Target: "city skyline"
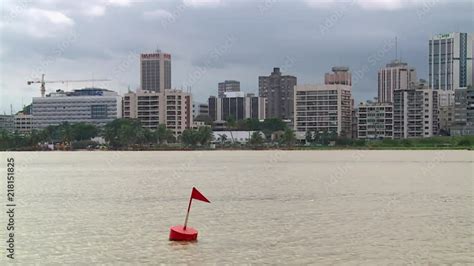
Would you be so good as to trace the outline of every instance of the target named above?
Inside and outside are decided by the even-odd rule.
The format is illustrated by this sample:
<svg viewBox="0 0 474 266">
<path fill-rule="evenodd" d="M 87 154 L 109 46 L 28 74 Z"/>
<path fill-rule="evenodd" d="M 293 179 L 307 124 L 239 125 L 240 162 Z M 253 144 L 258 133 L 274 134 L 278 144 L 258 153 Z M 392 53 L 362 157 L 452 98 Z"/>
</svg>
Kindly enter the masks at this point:
<svg viewBox="0 0 474 266">
<path fill-rule="evenodd" d="M 428 42 L 432 35 L 447 32 L 469 32 L 471 4 L 467 1 L 389 1 L 368 6 L 369 1 L 346 2 L 328 1 L 318 5 L 315 1 L 264 1 L 255 3 L 228 1 L 171 1 L 157 4 L 128 1 L 87 1 L 79 4 L 51 1 L 34 2 L 6 2 L 2 7 L 4 14 L 0 28 L 2 43 L 0 50 L 2 65 L 0 113 L 10 113 L 10 103 L 16 112 L 24 105 L 31 103 L 31 98 L 39 96 L 39 85 L 26 86 L 26 80 L 37 78 L 44 72 L 47 80 L 110 78 L 111 82 L 94 84 L 124 94 L 129 88 L 134 90 L 139 87 L 140 53 L 154 52 L 158 48 L 173 56 L 172 73 L 172 88 L 191 87 L 194 99 L 203 103 L 211 95 L 216 95 L 217 84 L 223 80 L 240 80 L 243 92 L 258 93 L 258 76 L 268 75 L 274 67 L 280 67 L 285 74 L 297 76 L 299 84 L 324 84 L 324 73 L 333 66 L 342 65 L 349 66 L 353 74 L 353 93 L 356 103 L 375 97 L 377 93 L 377 70 L 399 56 L 417 71 L 419 78 L 428 79 Z M 70 90 L 91 85 L 68 84 L 59 86 L 47 86 L 47 93 L 57 89 Z M 287 7 L 299 12 L 299 18 L 281 16 Z M 125 23 L 120 23 L 121 27 L 116 26 L 113 18 L 121 14 Z M 209 31 L 210 21 L 220 21 L 222 25 L 215 26 L 213 31 Z M 444 16 L 445 12 L 458 14 L 455 18 Z M 394 37 L 398 37 L 398 56 L 394 44 Z M 419 27 L 406 28 L 407 22 Z M 376 62 L 367 60 L 372 56 Z"/>
</svg>

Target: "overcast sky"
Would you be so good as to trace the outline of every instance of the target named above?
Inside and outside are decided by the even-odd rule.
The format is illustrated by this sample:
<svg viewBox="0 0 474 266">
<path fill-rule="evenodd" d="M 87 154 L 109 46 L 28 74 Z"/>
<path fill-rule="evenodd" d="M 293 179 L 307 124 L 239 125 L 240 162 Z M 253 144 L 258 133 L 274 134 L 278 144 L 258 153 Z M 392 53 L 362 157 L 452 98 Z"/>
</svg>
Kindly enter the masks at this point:
<svg viewBox="0 0 474 266">
<path fill-rule="evenodd" d="M 240 80 L 243 92 L 258 92 L 258 76 L 271 74 L 273 67 L 281 67 L 284 73 L 297 76 L 299 84 L 322 83 L 325 72 L 335 65 L 350 66 L 354 77 L 353 94 L 357 102 L 375 97 L 377 93 L 377 69 L 396 57 L 394 39 L 398 36 L 398 56 L 417 69 L 419 78 L 426 78 L 428 67 L 428 40 L 432 34 L 451 32 L 474 32 L 474 1 L 448 0 L 358 0 L 346 1 L 328 0 L 322 1 L 298 0 L 257 0 L 253 1 L 213 0 L 156 1 L 146 0 L 85 0 L 81 1 L 37 0 L 2 0 L 0 28 L 0 113 L 10 112 L 10 103 L 15 111 L 30 103 L 32 97 L 40 96 L 39 84 L 27 85 L 27 80 L 36 80 L 44 72 L 47 80 L 67 80 L 109 78 L 111 82 L 93 84 L 123 93 L 130 89 L 134 90 L 139 87 L 139 54 L 159 49 L 172 55 L 172 87 L 191 87 L 194 100 L 205 102 L 210 95 L 217 95 L 217 83 L 227 79 Z M 47 84 L 47 93 L 60 88 L 69 90 L 93 85 L 90 83 Z"/>
</svg>

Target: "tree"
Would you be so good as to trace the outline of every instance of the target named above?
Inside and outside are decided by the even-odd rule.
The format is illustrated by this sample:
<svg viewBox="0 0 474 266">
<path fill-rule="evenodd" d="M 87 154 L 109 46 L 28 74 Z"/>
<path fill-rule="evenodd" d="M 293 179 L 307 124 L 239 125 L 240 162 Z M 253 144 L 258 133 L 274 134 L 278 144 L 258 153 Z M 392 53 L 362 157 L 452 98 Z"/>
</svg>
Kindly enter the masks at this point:
<svg viewBox="0 0 474 266">
<path fill-rule="evenodd" d="M 98 134 L 98 130 L 96 126 L 91 124 L 82 123 L 72 124 L 72 135 L 74 140 L 79 141 L 85 140 L 89 140 L 97 136 Z"/>
<path fill-rule="evenodd" d="M 196 146 L 199 142 L 199 137 L 196 131 L 192 129 L 185 129 L 182 134 L 181 136 L 181 140 L 185 145 L 192 146 Z"/>
<path fill-rule="evenodd" d="M 229 117 L 229 119 L 228 117 L 226 121 L 227 123 L 227 127 L 230 133 L 232 141 L 232 144 L 234 144 L 233 132 L 232 132 L 236 127 L 237 126 L 236 123 L 235 119 L 233 117 Z"/>
<path fill-rule="evenodd" d="M 256 131 L 254 132 L 253 132 L 249 141 L 249 143 L 253 146 L 259 146 L 263 144 L 264 140 L 261 134 L 261 132 Z"/>
<path fill-rule="evenodd" d="M 305 138 L 307 143 L 312 143 L 314 140 L 313 136 L 313 132 L 312 132 L 308 130 L 307 132 L 306 130 Z"/>
<path fill-rule="evenodd" d="M 227 135 L 225 134 L 219 134 L 219 139 L 221 143 L 221 144 L 225 144 L 225 143 L 227 140 Z"/>
<path fill-rule="evenodd" d="M 212 141 L 213 137 L 213 133 L 211 128 L 207 126 L 202 126 L 204 127 L 200 127 L 197 132 L 199 138 L 199 142 L 201 145 L 205 145 Z"/>
<path fill-rule="evenodd" d="M 265 119 L 261 125 L 261 129 L 266 136 L 271 136 L 272 133 L 279 131 L 283 131 L 287 129 L 287 125 L 283 120 L 276 118 L 268 118 L 270 119 Z"/>
<path fill-rule="evenodd" d="M 163 144 L 171 141 L 174 140 L 174 135 L 172 131 L 165 126 L 166 125 L 161 124 L 155 132 L 155 137 L 157 141 L 159 144 Z"/>
<path fill-rule="evenodd" d="M 296 140 L 296 138 L 295 134 L 293 130 L 287 127 L 282 136 L 282 143 L 283 143 L 288 146 L 293 146 Z"/>
</svg>

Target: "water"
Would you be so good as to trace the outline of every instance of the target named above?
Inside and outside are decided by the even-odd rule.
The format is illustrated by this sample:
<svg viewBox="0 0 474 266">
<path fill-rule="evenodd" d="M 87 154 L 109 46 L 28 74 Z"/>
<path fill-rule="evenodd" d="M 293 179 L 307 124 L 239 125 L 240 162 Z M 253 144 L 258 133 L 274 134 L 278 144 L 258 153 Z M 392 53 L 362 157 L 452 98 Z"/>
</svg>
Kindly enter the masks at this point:
<svg viewBox="0 0 474 266">
<path fill-rule="evenodd" d="M 354 264 L 474 264 L 473 152 L 462 151 L 197 151 L 193 152 L 76 152 L 0 153 L 3 166 L 8 155 L 16 159 L 16 263 L 116 264 L 201 263 Z M 188 224 L 199 230 L 199 241 L 195 243 L 180 243 L 167 241 L 170 226 L 183 223 L 191 186 L 196 186 L 212 203 L 194 202 Z M 5 238 L 6 215 L 2 209 L 2 244 Z M 5 178 L 2 178 L 2 206 L 5 201 Z M 6 260 L 3 252 L 0 263 Z"/>
</svg>

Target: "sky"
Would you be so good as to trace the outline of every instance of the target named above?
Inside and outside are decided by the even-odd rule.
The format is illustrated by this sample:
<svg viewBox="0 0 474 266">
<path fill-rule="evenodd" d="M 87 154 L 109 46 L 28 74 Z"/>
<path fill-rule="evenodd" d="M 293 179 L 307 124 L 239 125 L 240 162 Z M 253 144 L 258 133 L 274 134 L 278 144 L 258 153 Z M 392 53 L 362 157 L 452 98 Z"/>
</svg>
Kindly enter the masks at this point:
<svg viewBox="0 0 474 266">
<path fill-rule="evenodd" d="M 46 84 L 47 93 L 58 89 L 69 90 L 93 86 L 114 90 L 121 94 L 139 88 L 139 54 L 159 50 L 172 54 L 172 87 L 192 91 L 194 101 L 205 102 L 210 95 L 217 95 L 217 83 L 226 80 L 239 80 L 243 92 L 258 92 L 258 76 L 269 75 L 275 67 L 280 67 L 283 73 L 296 76 L 298 84 L 319 84 L 324 82 L 324 74 L 334 66 L 349 66 L 353 74 L 353 95 L 357 103 L 377 96 L 377 70 L 397 57 L 417 69 L 418 78 L 427 78 L 428 66 L 428 40 L 434 34 L 452 32 L 474 32 L 474 0 L 350 0 L 346 1 L 328 0 L 321 1 L 311 0 L 180 0 L 170 1 L 132 0 L 85 0 L 81 1 L 51 0 L 2 0 L 0 26 L 0 113 L 10 113 L 10 105 L 15 113 L 40 95 L 39 84 L 26 85 L 28 80 L 38 80 L 44 72 L 46 80 L 110 79 L 106 82 L 66 83 Z"/>
</svg>

